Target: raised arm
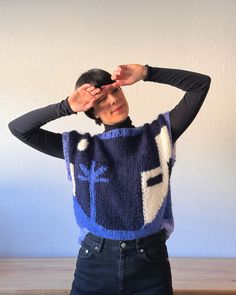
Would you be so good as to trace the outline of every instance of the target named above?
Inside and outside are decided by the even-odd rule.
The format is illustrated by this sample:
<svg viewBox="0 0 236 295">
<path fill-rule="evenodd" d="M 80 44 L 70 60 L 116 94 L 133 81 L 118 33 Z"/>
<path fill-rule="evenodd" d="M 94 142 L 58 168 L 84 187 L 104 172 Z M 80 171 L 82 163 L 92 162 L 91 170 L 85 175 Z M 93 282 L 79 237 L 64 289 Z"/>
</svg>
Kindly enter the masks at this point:
<svg viewBox="0 0 236 295">
<path fill-rule="evenodd" d="M 186 92 L 182 99 L 180 101 L 170 112 L 170 116 L 172 135 L 174 142 L 179 138 L 192 122 L 196 116 L 200 109 L 204 101 L 210 87 L 211 79 L 209 76 L 203 74 L 177 69 L 162 68 L 152 67 L 147 66 L 148 71 L 146 77 L 143 81 L 149 81 L 161 83 L 170 85 L 178 88 Z"/>
<path fill-rule="evenodd" d="M 56 133 L 42 129 L 43 128 L 40 127 L 53 120 L 79 112 L 85 111 L 91 107 L 96 100 L 106 93 L 106 92 L 99 89 L 90 84 L 85 84 L 73 91 L 73 92 L 68 98 L 58 103 L 49 105 L 45 107 L 34 110 L 23 115 L 15 119 L 8 124 L 8 126 L 13 135 L 26 144 L 46 154 L 63 159 L 64 159 L 62 141 L 62 133 Z"/>
<path fill-rule="evenodd" d="M 54 133 L 50 131 L 45 130 L 40 127 L 51 121 L 59 118 L 65 116 L 70 115 L 74 113 L 71 109 L 68 103 L 67 98 L 59 103 L 48 105 L 48 106 L 31 111 L 15 119 L 8 124 L 9 129 L 13 135 L 26 144 L 42 152 L 55 157 L 63 159 L 62 135 L 59 133 Z"/>
<path fill-rule="evenodd" d="M 118 66 L 114 71 L 112 77 L 115 81 L 113 85 L 120 86 L 131 85 L 141 80 L 166 84 L 176 87 L 186 92 L 182 99 L 180 101 L 170 112 L 170 116 L 172 135 L 174 143 L 179 138 L 192 122 L 198 113 L 209 90 L 211 79 L 209 76 L 194 72 L 184 70 L 176 69 L 153 67 L 133 64 L 132 64 Z"/>
</svg>

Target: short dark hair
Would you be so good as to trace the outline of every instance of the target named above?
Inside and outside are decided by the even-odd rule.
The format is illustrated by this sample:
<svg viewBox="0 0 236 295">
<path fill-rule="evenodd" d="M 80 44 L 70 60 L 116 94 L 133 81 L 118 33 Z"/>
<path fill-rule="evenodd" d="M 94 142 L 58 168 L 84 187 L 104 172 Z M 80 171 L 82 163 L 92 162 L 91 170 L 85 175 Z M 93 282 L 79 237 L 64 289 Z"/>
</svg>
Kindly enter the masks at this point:
<svg viewBox="0 0 236 295">
<path fill-rule="evenodd" d="M 110 84 L 114 83 L 114 80 L 111 79 L 111 74 L 101 69 L 90 69 L 82 74 L 78 79 L 76 82 L 75 86 L 75 90 L 84 84 L 88 83 L 91 84 L 96 87 L 99 88 L 104 85 Z M 95 116 L 94 109 L 93 107 L 86 111 L 85 110 L 85 114 L 90 118 L 94 120 L 95 120 L 96 124 L 101 125 L 102 121 L 100 118 L 96 118 Z"/>
</svg>

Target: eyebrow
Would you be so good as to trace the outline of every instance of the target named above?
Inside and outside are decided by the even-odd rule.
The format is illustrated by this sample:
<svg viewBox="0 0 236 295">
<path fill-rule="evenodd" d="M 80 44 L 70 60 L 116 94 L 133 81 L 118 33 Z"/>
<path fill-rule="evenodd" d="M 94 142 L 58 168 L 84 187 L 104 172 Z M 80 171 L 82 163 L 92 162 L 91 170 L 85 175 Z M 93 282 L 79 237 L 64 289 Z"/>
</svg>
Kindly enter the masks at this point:
<svg viewBox="0 0 236 295">
<path fill-rule="evenodd" d="M 113 93 L 115 91 L 120 89 L 120 87 L 115 87 L 108 93 Z M 98 99 L 97 102 L 99 102 L 107 97 L 107 94 L 103 96 Z"/>
</svg>

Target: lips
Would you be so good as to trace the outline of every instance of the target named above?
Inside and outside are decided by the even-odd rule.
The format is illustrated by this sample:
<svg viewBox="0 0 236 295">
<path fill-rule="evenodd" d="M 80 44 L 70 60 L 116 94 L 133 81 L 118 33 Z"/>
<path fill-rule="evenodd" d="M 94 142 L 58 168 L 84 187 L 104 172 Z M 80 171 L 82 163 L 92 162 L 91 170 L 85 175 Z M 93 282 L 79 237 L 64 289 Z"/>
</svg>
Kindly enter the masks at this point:
<svg viewBox="0 0 236 295">
<path fill-rule="evenodd" d="M 120 111 L 123 107 L 125 105 L 122 105 L 120 106 L 111 112 L 113 113 L 117 111 Z"/>
</svg>

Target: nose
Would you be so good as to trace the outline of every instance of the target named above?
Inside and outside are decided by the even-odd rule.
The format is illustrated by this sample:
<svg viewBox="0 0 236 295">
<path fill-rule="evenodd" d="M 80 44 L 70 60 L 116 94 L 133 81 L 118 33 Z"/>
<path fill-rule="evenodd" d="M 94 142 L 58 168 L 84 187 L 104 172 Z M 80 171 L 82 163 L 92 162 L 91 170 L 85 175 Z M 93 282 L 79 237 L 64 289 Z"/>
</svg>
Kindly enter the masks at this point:
<svg viewBox="0 0 236 295">
<path fill-rule="evenodd" d="M 116 104 L 119 100 L 115 95 L 110 95 L 110 104 L 112 105 Z"/>
</svg>

